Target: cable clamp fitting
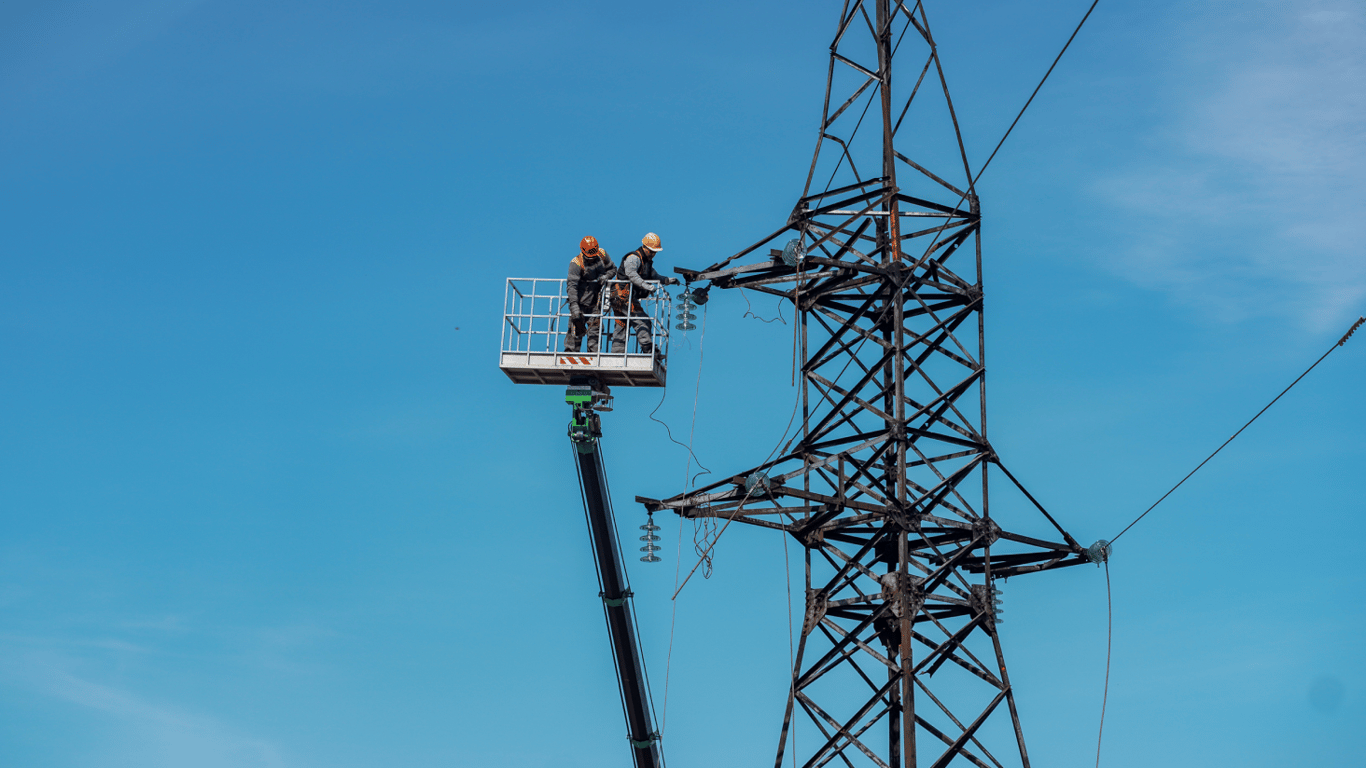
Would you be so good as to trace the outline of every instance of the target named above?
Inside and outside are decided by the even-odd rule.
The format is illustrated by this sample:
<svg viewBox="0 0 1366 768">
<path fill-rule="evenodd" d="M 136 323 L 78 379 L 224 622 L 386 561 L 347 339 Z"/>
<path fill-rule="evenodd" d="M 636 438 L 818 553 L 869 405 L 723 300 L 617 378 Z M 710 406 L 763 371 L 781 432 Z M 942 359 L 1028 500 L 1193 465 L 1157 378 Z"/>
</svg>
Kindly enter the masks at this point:
<svg viewBox="0 0 1366 768">
<path fill-rule="evenodd" d="M 1359 318 L 1339 341 L 1336 346 L 1343 346 L 1351 337 L 1366 321 L 1366 317 L 1359 317 Z"/>
<path fill-rule="evenodd" d="M 651 732 L 645 740 L 637 740 L 628 734 L 628 740 L 634 748 L 643 749 L 649 748 L 654 741 L 660 740 L 659 732 Z"/>
<path fill-rule="evenodd" d="M 1101 563 L 1107 562 L 1113 550 L 1113 545 L 1102 538 L 1083 551 L 1083 556 L 1086 561 L 1095 564 L 1099 567 Z"/>
<path fill-rule="evenodd" d="M 633 597 L 633 592 L 628 589 L 618 598 L 612 599 L 606 597 L 604 592 L 600 592 L 599 595 L 607 606 L 612 607 L 619 607 L 625 603 L 627 599 Z"/>
</svg>

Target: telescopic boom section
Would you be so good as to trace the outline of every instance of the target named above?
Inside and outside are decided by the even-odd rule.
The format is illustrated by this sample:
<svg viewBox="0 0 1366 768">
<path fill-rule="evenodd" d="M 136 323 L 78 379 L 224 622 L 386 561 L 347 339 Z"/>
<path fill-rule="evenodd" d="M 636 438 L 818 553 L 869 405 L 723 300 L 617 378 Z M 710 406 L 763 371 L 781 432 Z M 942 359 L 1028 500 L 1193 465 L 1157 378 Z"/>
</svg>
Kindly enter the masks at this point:
<svg viewBox="0 0 1366 768">
<path fill-rule="evenodd" d="M 610 393 L 594 379 L 587 378 L 570 385 L 565 399 L 575 409 L 569 432 L 579 473 L 585 511 L 590 531 L 603 602 L 628 729 L 635 768 L 662 768 L 663 761 L 655 729 L 644 663 L 638 640 L 630 589 L 617 536 L 607 480 L 599 447 L 601 432 L 597 410 L 610 410 Z"/>
</svg>

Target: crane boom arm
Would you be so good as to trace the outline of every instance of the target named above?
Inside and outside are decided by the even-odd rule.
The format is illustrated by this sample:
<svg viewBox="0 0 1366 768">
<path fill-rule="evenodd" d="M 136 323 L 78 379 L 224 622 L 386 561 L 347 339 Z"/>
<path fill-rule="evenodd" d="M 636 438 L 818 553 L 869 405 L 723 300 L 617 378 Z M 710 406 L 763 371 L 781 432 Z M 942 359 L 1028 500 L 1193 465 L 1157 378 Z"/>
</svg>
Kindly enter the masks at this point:
<svg viewBox="0 0 1366 768">
<path fill-rule="evenodd" d="M 608 627 L 635 768 L 662 768 L 663 762 L 655 729 L 644 662 L 637 636 L 631 592 L 618 540 L 608 485 L 599 444 L 601 433 L 599 416 L 593 410 L 595 405 L 610 400 L 605 387 L 598 387 L 595 382 L 569 386 L 565 399 L 574 407 L 574 417 L 569 427 L 598 574 L 601 596 Z"/>
</svg>

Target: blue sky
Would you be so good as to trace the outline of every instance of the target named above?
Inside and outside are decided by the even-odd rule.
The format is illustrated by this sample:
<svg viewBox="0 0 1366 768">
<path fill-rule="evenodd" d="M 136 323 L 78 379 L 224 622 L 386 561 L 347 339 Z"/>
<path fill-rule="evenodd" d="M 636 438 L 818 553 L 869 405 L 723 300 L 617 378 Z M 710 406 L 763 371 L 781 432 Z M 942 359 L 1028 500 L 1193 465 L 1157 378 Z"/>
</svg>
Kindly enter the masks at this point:
<svg viewBox="0 0 1366 768">
<path fill-rule="evenodd" d="M 836 5 L 811 2 L 732 5 L 18 1 L 0 7 L 0 436 L 0 755 L 13 766 L 626 766 L 628 757 L 557 389 L 512 386 L 494 364 L 504 277 L 559 276 L 584 233 L 623 254 L 649 229 L 665 238 L 665 266 L 710 264 L 767 233 L 789 212 L 809 164 Z M 1197 2 L 1102 3 L 978 187 L 983 200 L 991 437 L 1012 469 L 1081 541 L 1112 537 L 1330 346 L 1365 308 L 1366 14 L 1358 2 Z M 1366 342 L 1354 339 L 1120 542 L 1112 566 L 1115 638 L 1104 765 L 1359 765 L 1366 744 L 1363 578 L 1349 552 L 1363 531 Z M 782 540 L 761 531 L 730 530 L 718 547 L 713 578 L 695 579 L 671 605 L 675 563 L 691 568 L 692 529 L 664 519 L 666 562 L 631 570 L 657 703 L 669 676 L 665 750 L 673 766 L 768 764 L 776 738 L 789 664 Z M 1093 761 L 1106 642 L 1103 572 L 1080 567 L 1007 584 L 1003 639 L 1036 764 L 1077 765 Z M 791 411 L 786 327 L 747 319 L 741 295 L 721 292 L 707 308 L 707 338 L 676 339 L 662 420 L 686 434 L 696 398 L 695 451 L 718 474 L 749 468 L 773 446 Z M 1087 2 L 927 4 L 974 167 L 983 161 L 1087 6 Z M 680 491 L 688 457 L 648 417 L 659 391 L 620 391 L 604 445 L 622 526 L 644 522 L 633 498 Z M 773 300 L 750 297 L 758 314 L 777 314 Z"/>
</svg>

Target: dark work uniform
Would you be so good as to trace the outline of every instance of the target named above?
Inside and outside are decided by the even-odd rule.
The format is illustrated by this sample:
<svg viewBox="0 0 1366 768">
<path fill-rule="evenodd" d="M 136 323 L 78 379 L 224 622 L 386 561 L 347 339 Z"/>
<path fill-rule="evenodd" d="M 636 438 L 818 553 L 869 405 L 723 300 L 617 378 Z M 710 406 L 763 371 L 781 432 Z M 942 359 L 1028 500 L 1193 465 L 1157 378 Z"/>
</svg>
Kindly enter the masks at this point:
<svg viewBox="0 0 1366 768">
<path fill-rule="evenodd" d="M 590 258 L 581 252 L 571 261 L 568 272 L 567 289 L 568 303 L 571 314 L 570 326 L 565 338 L 565 352 L 578 352 L 583 336 L 587 335 L 587 352 L 592 353 L 598 352 L 601 323 L 601 303 L 604 280 L 614 275 L 616 268 L 605 249 L 599 248 L 597 258 Z"/>
<path fill-rule="evenodd" d="M 638 351 L 644 355 L 653 352 L 651 320 L 646 317 L 640 302 L 642 298 L 650 296 L 655 288 L 646 281 L 660 281 L 664 280 L 653 267 L 654 252 L 645 246 L 627 254 L 623 261 L 622 276 L 629 281 L 629 285 L 619 283 L 615 285 L 612 300 L 612 308 L 618 317 L 615 321 L 616 328 L 612 338 L 620 350 L 625 351 L 628 323 L 638 340 Z"/>
</svg>

